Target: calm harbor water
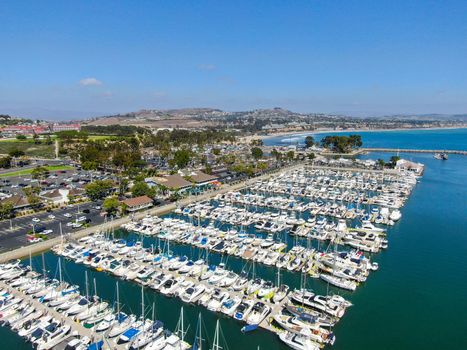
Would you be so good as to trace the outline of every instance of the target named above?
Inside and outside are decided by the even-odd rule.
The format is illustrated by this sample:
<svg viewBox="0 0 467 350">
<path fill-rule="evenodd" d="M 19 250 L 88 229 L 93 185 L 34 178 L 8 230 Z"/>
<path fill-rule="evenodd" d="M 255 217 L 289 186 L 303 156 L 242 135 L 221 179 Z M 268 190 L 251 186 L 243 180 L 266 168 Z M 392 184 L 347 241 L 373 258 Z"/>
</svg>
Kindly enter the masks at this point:
<svg viewBox="0 0 467 350">
<path fill-rule="evenodd" d="M 263 139 L 265 145 L 286 145 L 303 144 L 306 136 L 311 135 L 314 137 L 315 141 L 319 141 L 324 137 L 328 135 L 342 135 L 357 134 L 361 135 L 364 147 L 380 147 L 395 148 L 418 149 L 435 149 L 458 150 L 466 150 L 467 136 L 467 129 L 449 129 L 427 130 L 388 131 L 343 132 L 294 134 L 283 136 L 274 136 Z"/>
<path fill-rule="evenodd" d="M 403 157 L 424 163 L 426 170 L 403 209 L 401 221 L 388 230 L 389 248 L 373 257 L 380 265 L 379 271 L 372 273 L 367 282 L 352 293 L 341 293 L 354 304 L 334 329 L 337 339 L 333 348 L 337 350 L 378 349 L 467 349 L 467 338 L 464 333 L 467 328 L 467 322 L 464 313 L 467 308 L 467 271 L 465 257 L 467 249 L 467 187 L 465 183 L 467 172 L 467 157 L 452 155 L 447 162 L 436 160 L 429 154 L 403 154 Z M 241 324 L 229 318 L 222 317 L 203 308 L 184 305 L 186 323 L 190 324 L 187 335 L 189 341 L 193 340 L 198 312 L 203 314 L 205 337 L 210 345 L 213 337 L 215 321 L 220 317 L 222 330 L 229 349 L 288 349 L 272 334 L 261 330 L 246 334 L 240 332 Z M 467 129 L 455 130 L 362 133 L 364 145 L 378 147 L 467 149 Z M 179 299 L 164 297 L 150 290 L 145 290 L 146 315 L 151 316 L 150 306 L 155 303 L 156 317 L 165 323 L 167 329 L 175 329 L 182 303 Z M 120 295 L 126 309 L 139 315 L 141 311 L 141 288 L 134 283 L 120 281 Z M 89 271 L 90 280 L 96 279 L 97 291 L 101 297 L 112 302 L 115 298 L 115 278 L 107 274 Z M 6 328 L 0 328 L 1 349 L 31 349 L 20 338 Z M 81 285 L 84 292 L 85 267 L 68 261 L 63 263 L 66 279 Z M 197 257 L 201 252 L 186 246 L 171 245 L 173 253 Z M 56 274 L 57 257 L 51 253 L 45 253 L 47 269 L 52 276 Z M 259 276 L 273 280 L 275 276 L 275 270 L 258 264 L 256 270 Z M 283 273 L 283 281 L 297 288 L 301 282 L 298 274 Z M 229 268 L 238 271 L 245 267 L 243 261 L 230 256 L 226 262 Z M 309 279 L 308 287 L 322 293 L 326 290 L 323 282 Z M 36 269 L 41 269 L 41 257 L 33 257 L 33 264 Z M 221 259 L 220 255 L 210 254 L 210 263 L 218 263 Z M 392 154 L 369 154 L 370 158 L 389 158 Z M 150 239 L 145 239 L 145 246 L 157 241 Z M 283 142 L 283 135 L 275 144 Z"/>
</svg>

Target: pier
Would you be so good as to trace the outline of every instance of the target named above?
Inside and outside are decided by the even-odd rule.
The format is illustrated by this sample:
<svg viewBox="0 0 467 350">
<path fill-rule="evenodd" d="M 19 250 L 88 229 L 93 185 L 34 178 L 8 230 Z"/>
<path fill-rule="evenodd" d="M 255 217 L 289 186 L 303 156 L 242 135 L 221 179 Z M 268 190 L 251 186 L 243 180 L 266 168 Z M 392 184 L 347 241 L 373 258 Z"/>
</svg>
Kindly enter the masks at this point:
<svg viewBox="0 0 467 350">
<path fill-rule="evenodd" d="M 76 336 L 83 337 L 88 337 L 92 341 L 94 338 L 96 341 L 104 335 L 96 336 L 91 329 L 87 329 L 81 324 L 72 320 L 71 318 L 64 316 L 64 314 L 59 312 L 54 309 L 47 306 L 43 304 L 37 299 L 32 298 L 31 296 L 24 293 L 16 289 L 9 286 L 4 282 L 0 280 L 0 288 L 7 290 L 11 294 L 25 301 L 26 301 L 36 309 L 42 311 L 43 315 L 47 314 L 51 316 L 58 321 L 71 327 L 68 337 Z M 124 345 L 112 344 L 112 349 L 121 350 L 125 349 Z M 104 342 L 108 342 L 108 339 L 103 338 Z"/>
<path fill-rule="evenodd" d="M 275 315 L 280 314 L 285 305 L 290 302 L 289 296 L 287 296 L 279 302 L 275 303 L 270 300 L 257 298 L 255 295 L 249 296 L 243 293 L 243 291 L 235 291 L 230 287 L 223 287 L 211 284 L 207 282 L 209 280 L 201 280 L 195 276 L 190 276 L 186 274 L 180 274 L 178 270 L 173 271 L 160 265 L 161 266 L 155 266 L 148 262 L 139 261 L 133 258 L 130 258 L 126 256 L 120 256 L 118 253 L 113 256 L 119 256 L 120 259 L 126 259 L 138 264 L 141 268 L 145 267 L 149 269 L 153 270 L 157 273 L 163 273 L 174 278 L 178 278 L 183 277 L 184 282 L 191 282 L 195 285 L 203 285 L 207 290 L 212 289 L 218 289 L 229 294 L 229 298 L 239 298 L 242 300 L 251 300 L 254 302 L 259 301 L 270 307 L 270 311 L 266 317 L 260 322 L 259 327 L 274 333 L 279 333 L 278 329 L 272 326 L 270 321 Z M 196 304 L 201 306 L 207 308 L 207 304 L 205 305 L 199 303 L 200 297 L 192 302 L 192 304 Z M 165 295 L 158 290 L 154 290 L 150 285 L 144 285 L 144 288 L 148 288 L 159 294 Z M 180 298 L 180 295 L 175 292 L 174 294 L 166 295 L 166 297 L 175 297 Z M 141 285 L 136 279 L 126 279 L 129 281 Z M 92 244 L 86 247 L 90 249 L 95 249 L 96 247 Z M 113 273 L 104 269 L 105 272 L 114 275 Z M 220 310 L 212 311 L 213 312 L 221 312 Z M 241 322 L 246 324 L 245 320 Z M 94 268 L 86 267 L 92 269 Z"/>
</svg>

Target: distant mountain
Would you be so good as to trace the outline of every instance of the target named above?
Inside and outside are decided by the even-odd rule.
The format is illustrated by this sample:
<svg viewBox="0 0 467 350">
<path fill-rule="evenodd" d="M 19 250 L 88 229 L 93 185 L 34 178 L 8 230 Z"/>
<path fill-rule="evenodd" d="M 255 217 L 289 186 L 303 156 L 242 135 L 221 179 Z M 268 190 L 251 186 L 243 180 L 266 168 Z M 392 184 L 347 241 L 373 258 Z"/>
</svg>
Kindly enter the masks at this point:
<svg viewBox="0 0 467 350">
<path fill-rule="evenodd" d="M 104 116 L 85 120 L 83 124 L 96 125 L 110 125 L 114 124 L 142 126 L 156 128 L 201 128 L 214 126 L 250 130 L 260 130 L 287 125 L 289 127 L 305 127 L 310 124 L 317 128 L 331 128 L 335 127 L 350 128 L 375 128 L 382 127 L 390 128 L 415 126 L 419 127 L 436 126 L 450 126 L 454 123 L 467 123 L 467 114 L 446 115 L 442 114 L 407 114 L 381 115 L 370 117 L 348 115 L 344 114 L 308 113 L 298 113 L 279 107 L 275 108 L 228 112 L 213 108 L 150 109 L 144 109 L 130 113 Z"/>
<path fill-rule="evenodd" d="M 399 114 L 395 115 L 390 115 L 379 117 L 376 119 L 393 120 L 415 120 L 436 121 L 467 121 L 467 114 L 415 114 L 411 115 L 407 114 Z"/>
</svg>

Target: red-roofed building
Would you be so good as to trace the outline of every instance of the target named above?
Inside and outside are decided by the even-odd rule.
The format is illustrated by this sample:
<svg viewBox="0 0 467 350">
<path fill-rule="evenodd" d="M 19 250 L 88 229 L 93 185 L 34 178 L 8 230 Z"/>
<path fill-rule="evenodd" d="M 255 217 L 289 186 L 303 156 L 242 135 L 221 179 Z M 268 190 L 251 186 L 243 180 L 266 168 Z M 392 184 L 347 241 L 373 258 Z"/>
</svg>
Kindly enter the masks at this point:
<svg viewBox="0 0 467 350">
<path fill-rule="evenodd" d="M 142 196 L 138 197 L 132 198 L 125 200 L 121 202 L 126 205 L 126 210 L 130 212 L 132 212 L 148 208 L 153 206 L 153 199 L 147 196 Z"/>
</svg>

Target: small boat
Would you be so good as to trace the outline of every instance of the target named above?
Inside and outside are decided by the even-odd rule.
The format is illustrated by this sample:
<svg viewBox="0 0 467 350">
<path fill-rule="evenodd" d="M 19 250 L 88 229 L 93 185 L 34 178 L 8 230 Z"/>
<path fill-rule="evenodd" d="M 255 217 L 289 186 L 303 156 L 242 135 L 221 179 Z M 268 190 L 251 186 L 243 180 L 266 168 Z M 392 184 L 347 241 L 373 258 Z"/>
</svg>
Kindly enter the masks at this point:
<svg viewBox="0 0 467 350">
<path fill-rule="evenodd" d="M 292 332 L 285 331 L 279 334 L 279 339 L 291 348 L 295 350 L 319 350 L 320 348 L 319 344 L 313 341 L 304 335 L 296 334 Z"/>
<path fill-rule="evenodd" d="M 256 330 L 259 326 L 258 324 L 248 324 L 244 326 L 241 329 L 242 332 L 244 333 Z"/>
<path fill-rule="evenodd" d="M 258 301 L 259 302 L 256 302 L 251 310 L 251 312 L 247 315 L 246 322 L 251 325 L 254 324 L 259 324 L 264 320 L 271 310 L 269 306 L 262 302 Z"/>
</svg>

